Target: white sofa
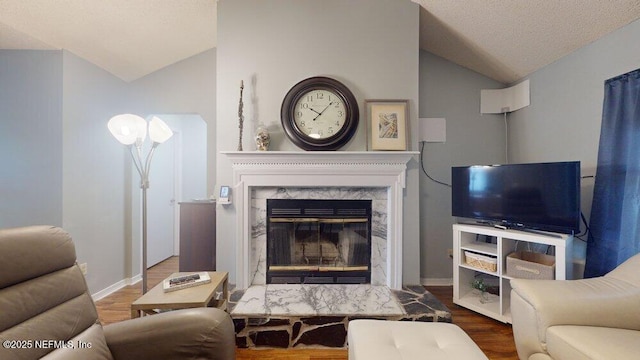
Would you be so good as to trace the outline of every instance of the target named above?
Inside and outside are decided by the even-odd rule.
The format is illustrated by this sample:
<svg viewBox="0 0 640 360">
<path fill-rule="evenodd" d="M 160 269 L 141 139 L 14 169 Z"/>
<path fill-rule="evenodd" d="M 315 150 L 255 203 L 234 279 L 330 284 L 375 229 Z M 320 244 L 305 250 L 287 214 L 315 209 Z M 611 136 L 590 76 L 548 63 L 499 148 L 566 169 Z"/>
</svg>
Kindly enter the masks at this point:
<svg viewBox="0 0 640 360">
<path fill-rule="evenodd" d="M 511 279 L 511 306 L 514 337 L 518 355 L 521 360 L 601 359 L 606 360 L 640 359 L 640 253 L 628 260 L 606 275 L 596 278 L 564 281 Z"/>
</svg>

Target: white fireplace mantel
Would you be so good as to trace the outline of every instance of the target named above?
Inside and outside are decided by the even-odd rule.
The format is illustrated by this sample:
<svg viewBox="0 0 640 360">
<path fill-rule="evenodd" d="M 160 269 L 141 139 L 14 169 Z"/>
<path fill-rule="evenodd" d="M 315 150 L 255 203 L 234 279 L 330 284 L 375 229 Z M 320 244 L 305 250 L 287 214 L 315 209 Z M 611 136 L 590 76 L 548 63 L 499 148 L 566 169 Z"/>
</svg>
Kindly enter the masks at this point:
<svg viewBox="0 0 640 360">
<path fill-rule="evenodd" d="M 231 162 L 233 171 L 234 202 L 236 206 L 236 257 L 236 286 L 245 289 L 250 285 L 249 255 L 251 231 L 251 187 L 387 187 L 388 196 L 387 239 L 387 285 L 391 288 L 399 290 L 402 286 L 402 264 L 403 190 L 406 184 L 406 173 L 407 163 L 419 152 L 376 152 L 372 151 L 360 152 L 337 151 L 333 152 L 317 151 L 221 151 Z"/>
</svg>

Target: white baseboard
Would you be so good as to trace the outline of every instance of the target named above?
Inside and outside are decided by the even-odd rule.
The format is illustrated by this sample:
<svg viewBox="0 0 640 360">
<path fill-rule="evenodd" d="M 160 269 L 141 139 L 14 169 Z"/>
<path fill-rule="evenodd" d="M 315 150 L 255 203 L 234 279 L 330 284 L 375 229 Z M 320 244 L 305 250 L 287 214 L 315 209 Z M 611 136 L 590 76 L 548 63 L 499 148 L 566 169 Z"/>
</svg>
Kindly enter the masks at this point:
<svg viewBox="0 0 640 360">
<path fill-rule="evenodd" d="M 91 295 L 94 302 L 100 300 L 109 295 L 121 289 L 126 286 L 132 285 L 138 283 L 142 279 L 140 273 L 132 278 L 126 278 L 110 286 Z"/>
<path fill-rule="evenodd" d="M 451 278 L 421 278 L 421 284 L 424 286 L 452 286 L 453 284 L 453 279 Z"/>
</svg>

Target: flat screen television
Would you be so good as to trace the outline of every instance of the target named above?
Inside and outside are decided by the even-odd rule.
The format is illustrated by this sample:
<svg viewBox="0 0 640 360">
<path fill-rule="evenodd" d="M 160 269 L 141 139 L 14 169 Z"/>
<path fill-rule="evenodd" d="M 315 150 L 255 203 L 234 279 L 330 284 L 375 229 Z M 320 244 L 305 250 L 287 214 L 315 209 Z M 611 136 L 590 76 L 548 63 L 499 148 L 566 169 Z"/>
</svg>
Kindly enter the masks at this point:
<svg viewBox="0 0 640 360">
<path fill-rule="evenodd" d="M 534 163 L 483 166 L 485 165 L 452 167 L 452 215 L 461 218 L 471 219 L 481 223 L 517 228 L 564 233 L 578 233 L 580 224 L 580 161 L 566 162 Z"/>
</svg>

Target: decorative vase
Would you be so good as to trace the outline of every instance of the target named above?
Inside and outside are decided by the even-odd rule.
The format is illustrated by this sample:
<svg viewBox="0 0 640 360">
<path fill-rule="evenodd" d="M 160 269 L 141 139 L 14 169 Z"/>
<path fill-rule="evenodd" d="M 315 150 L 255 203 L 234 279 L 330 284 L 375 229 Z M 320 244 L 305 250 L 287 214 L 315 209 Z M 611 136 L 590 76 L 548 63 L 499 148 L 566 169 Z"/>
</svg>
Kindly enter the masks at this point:
<svg viewBox="0 0 640 360">
<path fill-rule="evenodd" d="M 483 304 L 488 303 L 490 299 L 489 297 L 489 293 L 485 291 L 481 291 L 480 293 L 479 300 L 481 304 Z"/>
<path fill-rule="evenodd" d="M 481 278 L 477 278 L 472 281 L 471 286 L 474 290 L 474 291 L 478 293 L 480 303 L 484 304 L 490 301 L 489 293 L 487 292 L 488 288 L 488 286 L 483 282 L 485 281 Z"/>
<path fill-rule="evenodd" d="M 256 134 L 255 138 L 256 146 L 257 150 L 262 151 L 267 151 L 270 143 L 270 135 L 268 130 L 264 125 L 260 124 L 256 130 Z"/>
</svg>

